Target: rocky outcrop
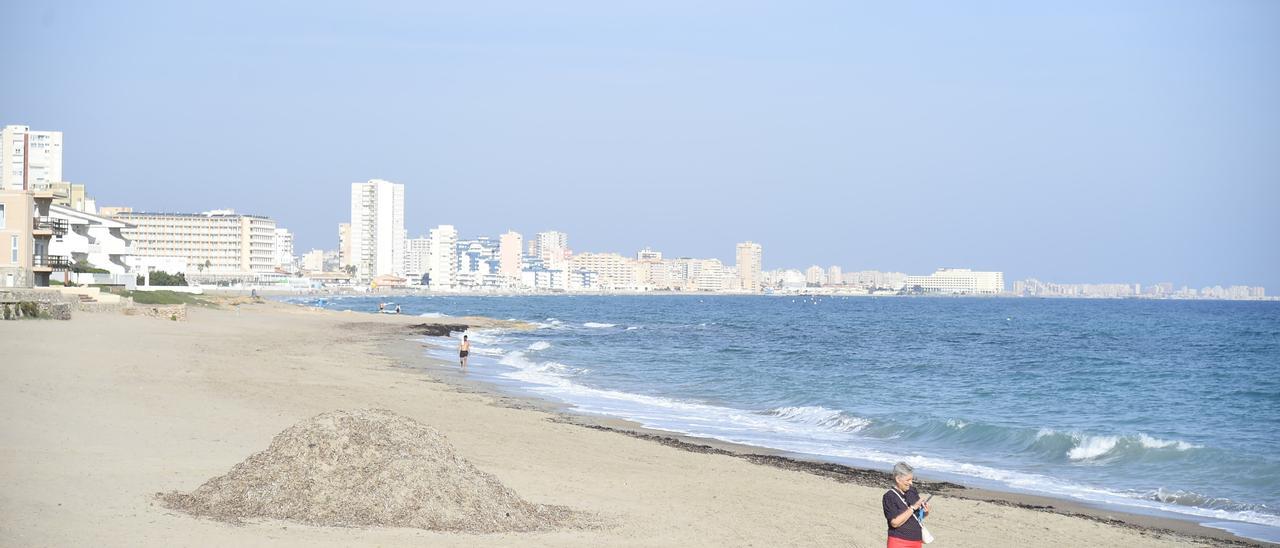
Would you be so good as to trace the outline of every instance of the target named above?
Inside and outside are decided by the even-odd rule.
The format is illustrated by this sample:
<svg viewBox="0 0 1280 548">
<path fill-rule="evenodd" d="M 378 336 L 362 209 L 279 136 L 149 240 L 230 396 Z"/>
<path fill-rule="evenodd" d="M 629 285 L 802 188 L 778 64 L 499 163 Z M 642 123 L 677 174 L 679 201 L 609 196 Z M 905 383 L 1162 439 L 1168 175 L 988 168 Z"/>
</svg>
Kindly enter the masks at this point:
<svg viewBox="0 0 1280 548">
<path fill-rule="evenodd" d="M 464 332 L 470 327 L 465 324 L 446 324 L 425 323 L 408 326 L 413 333 L 428 336 L 446 337 L 455 332 Z"/>
</svg>

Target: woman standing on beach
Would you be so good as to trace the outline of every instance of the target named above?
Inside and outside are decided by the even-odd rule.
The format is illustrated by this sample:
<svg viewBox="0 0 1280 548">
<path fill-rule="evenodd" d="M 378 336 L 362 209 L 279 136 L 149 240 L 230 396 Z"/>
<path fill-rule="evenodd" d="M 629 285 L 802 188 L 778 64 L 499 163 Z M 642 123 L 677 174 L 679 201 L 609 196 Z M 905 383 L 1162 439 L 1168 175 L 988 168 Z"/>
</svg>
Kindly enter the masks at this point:
<svg viewBox="0 0 1280 548">
<path fill-rule="evenodd" d="M 923 527 L 914 514 L 922 507 L 926 516 L 930 510 L 930 506 L 920 500 L 919 494 L 913 486 L 914 477 L 913 468 L 904 462 L 898 462 L 893 468 L 895 486 L 885 493 L 882 499 L 883 510 L 888 526 L 887 548 L 921 548 L 923 544 Z"/>
<path fill-rule="evenodd" d="M 468 338 L 465 334 L 461 343 L 460 344 L 459 351 L 460 363 L 461 367 L 465 369 L 469 353 L 470 345 Z"/>
</svg>

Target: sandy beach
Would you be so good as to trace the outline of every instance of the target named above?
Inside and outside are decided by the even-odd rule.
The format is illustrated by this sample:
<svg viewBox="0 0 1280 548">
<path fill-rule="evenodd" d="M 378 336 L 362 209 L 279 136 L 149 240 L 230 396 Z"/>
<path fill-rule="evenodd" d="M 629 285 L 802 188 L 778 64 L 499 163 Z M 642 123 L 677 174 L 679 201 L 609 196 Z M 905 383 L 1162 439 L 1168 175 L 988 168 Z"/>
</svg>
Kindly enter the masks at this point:
<svg viewBox="0 0 1280 548">
<path fill-rule="evenodd" d="M 421 357 L 422 343 L 408 326 L 436 319 L 326 311 L 265 302 L 218 308 L 190 307 L 187 322 L 103 313 L 77 313 L 72 321 L 23 321 L 0 324 L 0 407 L 7 419 L 0 431 L 0 544 L 7 546 L 354 546 L 884 546 L 885 531 L 879 500 L 889 484 L 876 485 L 877 474 L 840 467 L 814 465 L 758 450 L 646 432 L 625 423 L 574 417 L 547 404 L 496 394 L 465 381 L 452 366 Z M 463 457 L 533 503 L 565 506 L 601 517 L 600 528 L 519 533 L 474 534 L 403 528 L 323 527 L 271 520 L 231 524 L 192 516 L 164 507 L 156 493 L 192 490 L 268 446 L 280 431 L 323 412 L 383 408 L 439 430 Z M 1253 545 L 1225 533 L 1186 522 L 1097 511 L 1055 500 L 951 487 L 935 497 L 928 525 L 941 546 L 1196 546 Z"/>
</svg>

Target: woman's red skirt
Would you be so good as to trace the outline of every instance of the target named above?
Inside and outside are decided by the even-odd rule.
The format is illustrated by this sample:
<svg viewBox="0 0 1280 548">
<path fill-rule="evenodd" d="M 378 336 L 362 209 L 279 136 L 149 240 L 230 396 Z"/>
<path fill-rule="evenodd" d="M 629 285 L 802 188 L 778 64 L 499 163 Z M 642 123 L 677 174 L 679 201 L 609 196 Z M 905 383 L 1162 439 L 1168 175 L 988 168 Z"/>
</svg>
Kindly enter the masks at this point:
<svg viewBox="0 0 1280 548">
<path fill-rule="evenodd" d="M 907 540 L 892 536 L 888 536 L 887 548 L 923 548 L 923 542 L 919 540 Z"/>
</svg>

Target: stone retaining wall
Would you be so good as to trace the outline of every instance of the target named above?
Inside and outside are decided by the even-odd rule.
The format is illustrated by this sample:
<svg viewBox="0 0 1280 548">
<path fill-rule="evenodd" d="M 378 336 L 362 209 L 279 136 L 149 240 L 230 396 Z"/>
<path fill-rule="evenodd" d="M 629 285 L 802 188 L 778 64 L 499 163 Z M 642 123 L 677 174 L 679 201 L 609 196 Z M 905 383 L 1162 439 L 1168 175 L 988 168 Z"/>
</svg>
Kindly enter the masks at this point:
<svg viewBox="0 0 1280 548">
<path fill-rule="evenodd" d="M 60 320 L 70 320 L 73 307 L 71 303 L 66 302 L 63 296 L 55 291 L 50 291 L 23 289 L 5 289 L 0 291 L 0 306 L 7 306 L 10 311 L 10 319 L 17 319 L 18 303 L 36 303 L 40 316 Z M 0 312 L 0 321 L 5 317 Z"/>
<path fill-rule="evenodd" d="M 124 298 L 119 302 L 114 303 L 98 302 L 80 302 L 74 303 L 78 311 L 97 313 L 120 313 L 129 308 L 134 307 L 132 299 Z"/>
<path fill-rule="evenodd" d="M 174 305 L 136 305 L 123 309 L 124 315 L 137 315 L 176 321 L 186 321 L 187 317 L 187 308 L 186 304 L 178 304 Z"/>
</svg>

